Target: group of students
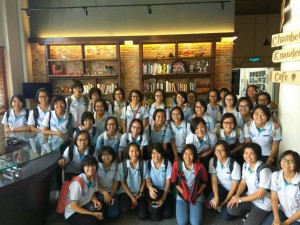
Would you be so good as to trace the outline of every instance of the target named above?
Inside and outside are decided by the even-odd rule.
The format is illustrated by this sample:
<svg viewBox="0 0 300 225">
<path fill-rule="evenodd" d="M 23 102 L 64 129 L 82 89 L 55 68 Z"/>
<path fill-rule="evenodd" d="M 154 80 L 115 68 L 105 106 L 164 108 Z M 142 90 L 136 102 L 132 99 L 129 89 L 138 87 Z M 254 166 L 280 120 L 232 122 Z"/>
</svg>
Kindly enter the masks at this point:
<svg viewBox="0 0 300 225">
<path fill-rule="evenodd" d="M 6 132 L 30 130 L 50 134 L 58 135 L 65 140 L 65 144 L 61 147 L 62 157 L 58 162 L 59 167 L 64 169 L 65 180 L 70 180 L 75 176 L 81 176 L 84 181 L 84 189 L 76 180 L 71 183 L 69 196 L 70 202 L 65 209 L 65 219 L 72 224 L 97 224 L 105 216 L 114 218 L 127 212 L 132 208 L 137 208 L 138 218 L 145 219 L 149 216 L 153 220 L 172 217 L 174 197 L 176 201 L 176 217 L 178 224 L 202 224 L 202 205 L 219 210 L 223 219 L 230 220 L 250 212 L 245 220 L 245 224 L 291 224 L 300 224 L 299 203 L 300 196 L 298 175 L 299 167 L 298 153 L 285 151 L 279 160 L 282 170 L 273 174 L 269 167 L 260 165 L 275 164 L 277 158 L 281 136 L 277 119 L 271 109 L 276 107 L 268 93 L 258 93 L 255 86 L 248 86 L 247 96 L 237 100 L 236 95 L 226 90 L 210 90 L 207 101 L 198 99 L 194 91 L 175 93 L 175 106 L 168 108 L 164 105 L 165 92 L 159 89 L 154 92 L 154 103 L 148 107 L 142 106 L 143 96 L 139 90 L 132 90 L 128 97 L 130 103 L 126 103 L 124 91 L 119 87 L 113 91 L 113 102 L 109 103 L 101 97 L 101 91 L 93 87 L 89 93 L 89 98 L 83 95 L 83 86 L 80 80 L 73 80 L 70 97 L 54 96 L 50 102 L 50 96 L 46 89 L 39 89 L 36 94 L 37 107 L 30 111 L 26 110 L 26 104 L 22 95 L 14 95 L 11 99 L 11 108 L 4 116 L 2 122 Z M 91 211 L 84 206 L 91 201 L 100 210 Z M 271 203 L 268 190 L 271 186 L 273 214 L 269 215 L 271 211 Z M 287 192 L 291 199 L 280 200 Z M 280 201 L 282 207 L 279 211 L 275 201 Z M 151 213 L 147 211 L 150 203 Z"/>
</svg>

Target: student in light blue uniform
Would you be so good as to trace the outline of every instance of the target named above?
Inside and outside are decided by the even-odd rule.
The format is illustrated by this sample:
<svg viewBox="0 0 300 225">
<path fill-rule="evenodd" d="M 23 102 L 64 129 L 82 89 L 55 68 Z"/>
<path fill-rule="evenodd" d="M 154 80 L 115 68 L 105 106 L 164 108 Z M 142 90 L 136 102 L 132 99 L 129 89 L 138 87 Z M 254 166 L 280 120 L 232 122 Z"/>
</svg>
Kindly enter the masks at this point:
<svg viewBox="0 0 300 225">
<path fill-rule="evenodd" d="M 162 109 L 156 109 L 153 115 L 153 119 L 154 123 L 152 125 L 150 124 L 146 127 L 145 132 L 148 138 L 149 142 L 149 144 L 153 144 L 160 143 L 162 144 L 165 151 L 167 151 L 167 146 L 171 141 L 172 135 L 171 130 L 168 125 L 167 127 L 165 124 L 166 118 L 166 112 Z M 147 157 L 150 158 L 152 157 Z"/>
<path fill-rule="evenodd" d="M 215 152 L 215 157 L 211 158 L 209 165 L 209 173 L 211 174 L 212 190 L 207 199 L 207 203 L 213 208 L 217 210 L 220 210 L 220 214 L 223 219 L 227 221 L 234 219 L 234 217 L 227 213 L 227 203 L 235 193 L 241 179 L 241 169 L 239 164 L 230 158 L 230 149 L 228 143 L 225 141 L 221 140 L 216 143 Z"/>
<path fill-rule="evenodd" d="M 83 158 L 87 155 L 93 155 L 94 151 L 92 150 L 91 141 L 89 133 L 85 130 L 80 130 L 76 135 L 74 139 L 74 145 L 67 147 L 64 152 L 62 158 L 57 162 L 60 167 L 65 169 L 65 180 L 70 180 L 73 179 L 71 178 L 80 174 L 80 165 Z M 73 155 L 73 158 L 70 159 L 70 155 Z M 72 153 L 68 152 L 72 150 L 73 151 Z"/>
<path fill-rule="evenodd" d="M 296 225 L 300 225 L 300 190 L 299 186 L 300 182 L 300 157 L 298 153 L 291 150 L 287 150 L 282 153 L 279 160 L 280 171 L 273 172 L 271 182 L 271 194 L 272 212 L 265 220 L 262 225 L 287 224 Z"/>
<path fill-rule="evenodd" d="M 80 184 L 78 181 L 74 181 L 70 184 L 69 189 L 69 193 L 67 199 L 70 199 L 70 203 L 67 204 L 64 215 L 67 222 L 71 224 L 82 225 L 99 225 L 99 220 L 103 219 L 103 213 L 99 211 L 102 206 L 100 202 L 97 198 L 95 194 L 98 190 L 97 180 L 93 178 L 95 177 L 98 168 L 97 161 L 93 156 L 85 156 L 82 161 L 81 168 L 81 173 L 79 176 L 83 179 L 84 186 L 83 191 Z M 90 211 L 84 207 L 90 204 L 92 204 L 96 211 Z"/>
<path fill-rule="evenodd" d="M 50 101 L 50 95 L 48 91 L 44 88 L 39 88 L 36 93 L 35 100 L 37 104 L 37 106 L 32 110 L 30 112 L 28 120 L 28 126 L 30 126 L 31 130 L 32 131 L 41 132 L 42 128 L 42 122 L 47 112 L 51 110 Z"/>
<path fill-rule="evenodd" d="M 100 89 L 96 87 L 92 87 L 89 91 L 88 95 L 89 97 L 89 102 L 88 111 L 94 113 L 95 111 L 94 105 L 95 101 L 99 98 L 101 98 L 102 94 L 101 90 Z"/>
<path fill-rule="evenodd" d="M 223 100 L 223 107 L 224 105 L 222 115 L 224 115 L 226 113 L 232 113 L 237 119 L 238 115 L 238 111 L 236 109 L 237 98 L 235 94 L 230 92 L 226 94 Z"/>
<path fill-rule="evenodd" d="M 147 154 L 144 154 L 144 152 L 148 144 L 148 138 L 146 134 L 144 134 L 144 130 L 142 121 L 140 119 L 136 119 L 136 118 L 132 120 L 129 126 L 129 132 L 122 135 L 121 138 L 119 148 L 119 153 L 118 158 L 119 156 L 119 161 L 123 161 L 121 160 L 123 159 L 125 150 L 128 148 L 129 144 L 133 142 L 137 144 L 138 145 L 140 149 L 140 153 L 141 157 L 147 157 Z"/>
<path fill-rule="evenodd" d="M 196 117 L 201 117 L 205 120 L 207 129 L 208 131 L 212 131 L 212 130 L 215 126 L 215 124 L 213 118 L 207 113 L 207 105 L 206 103 L 202 98 L 195 103 L 194 110 L 195 114 L 191 115 L 188 120 L 188 122 L 191 122 L 192 119 Z"/>
<path fill-rule="evenodd" d="M 120 181 L 121 185 L 119 192 L 120 193 L 119 197 L 120 201 L 120 214 L 122 215 L 129 212 L 130 208 L 137 208 L 138 218 L 144 221 L 147 217 L 147 201 L 144 195 L 146 180 L 149 178 L 146 163 L 141 158 L 141 153 L 140 148 L 138 144 L 133 142 L 129 144 L 129 145 L 125 155 L 125 160 L 119 164 L 118 169 L 116 180 Z"/>
<path fill-rule="evenodd" d="M 108 112 L 117 118 L 118 124 L 119 125 L 118 130 L 120 132 L 122 132 L 121 126 L 122 124 L 122 122 L 120 118 L 122 113 L 123 108 L 125 108 L 128 104 L 125 99 L 125 94 L 123 89 L 121 88 L 117 88 L 113 91 L 112 96 L 113 101 L 109 106 Z"/>
<path fill-rule="evenodd" d="M 262 168 L 258 176 L 258 168 L 262 163 L 261 159 L 261 155 L 262 149 L 258 144 L 254 143 L 246 143 L 243 147 L 243 154 L 245 162 L 242 169 L 242 179 L 234 196 L 230 200 L 227 206 L 227 210 L 230 215 L 237 216 L 242 216 L 248 213 L 248 215 L 245 220 L 244 225 L 248 225 L 261 224 L 271 211 L 271 202 L 270 197 L 267 191 L 269 188 L 270 190 L 272 172 L 269 167 Z M 245 191 L 247 187 L 247 190 L 245 194 L 243 194 Z"/>
<path fill-rule="evenodd" d="M 82 113 L 88 110 L 88 107 L 89 101 L 87 97 L 83 96 L 83 92 L 84 88 L 83 89 L 83 84 L 80 80 L 74 79 L 72 84 L 71 87 L 71 96 L 66 97 L 66 111 L 72 114 L 73 115 L 72 126 L 73 129 L 78 128 L 80 124 Z"/>
<path fill-rule="evenodd" d="M 166 113 L 166 122 L 168 125 L 170 118 L 170 112 L 169 108 L 166 107 L 164 103 L 165 97 L 165 92 L 161 89 L 156 89 L 154 92 L 154 94 L 155 102 L 151 104 L 151 106 L 149 108 L 149 123 L 151 126 L 154 122 L 153 115 L 156 109 L 163 109 Z"/>
<path fill-rule="evenodd" d="M 171 113 L 171 121 L 169 126 L 170 126 L 172 133 L 173 139 L 172 137 L 171 144 L 174 157 L 169 160 L 174 161 L 176 161 L 180 159 L 182 159 L 182 152 L 183 148 L 185 145 L 186 141 L 186 137 L 189 135 L 190 131 L 190 124 L 184 120 L 184 115 L 182 109 L 178 106 L 176 106 L 171 109 L 170 115 Z"/>
<path fill-rule="evenodd" d="M 207 113 L 213 118 L 214 122 L 214 124 L 216 124 L 221 120 L 222 110 L 223 112 L 223 108 L 222 106 L 218 104 L 218 102 L 220 99 L 220 95 L 218 90 L 216 89 L 212 89 L 214 90 L 210 90 L 208 94 L 208 102 L 209 102 L 207 106 Z"/>
<path fill-rule="evenodd" d="M 186 92 L 180 91 L 178 91 L 175 96 L 174 102 L 175 100 L 175 105 L 181 108 L 183 112 L 184 116 L 183 120 L 184 119 L 185 121 L 189 121 L 188 120 L 193 113 L 192 109 L 189 107 L 188 107 L 186 103 L 187 103 L 187 96 Z"/>
<path fill-rule="evenodd" d="M 81 123 L 81 124 L 74 132 L 73 137 L 75 137 L 77 133 L 81 130 L 86 130 L 89 132 L 91 140 L 91 144 L 94 146 L 96 145 L 96 141 L 98 136 L 99 136 L 98 130 L 94 126 L 95 120 L 93 115 L 94 114 L 88 111 L 82 114 Z"/>
<path fill-rule="evenodd" d="M 2 120 L 2 124 L 4 125 L 4 131 L 7 132 L 22 131 L 26 131 L 30 130 L 30 126 L 27 125 L 28 115 L 29 115 L 29 111 L 26 107 L 26 103 L 24 97 L 20 94 L 16 94 L 11 97 L 10 102 L 12 109 L 11 109 L 5 113 Z"/>
<path fill-rule="evenodd" d="M 252 113 L 253 120 L 249 123 L 247 123 L 244 127 L 245 138 L 245 142 L 252 142 L 257 143 L 261 146 L 262 150 L 262 161 L 270 164 L 274 164 L 276 160 L 277 154 L 278 156 L 279 147 L 281 139 L 281 131 L 279 126 L 270 120 L 271 116 L 271 113 L 267 106 L 261 105 L 257 105 L 254 109 Z"/>
<path fill-rule="evenodd" d="M 95 99 L 94 106 L 95 111 L 94 113 L 95 123 L 94 125 L 97 129 L 99 134 L 101 134 L 106 130 L 105 126 L 105 122 L 108 117 L 112 116 L 111 114 L 107 112 L 108 110 L 108 105 L 105 99 L 101 98 L 96 100 Z"/>
<path fill-rule="evenodd" d="M 56 96 L 54 96 L 51 101 L 51 107 L 52 111 L 47 112 L 42 122 L 42 126 L 43 128 L 42 132 L 45 134 L 52 134 L 60 136 L 63 139 L 67 142 L 68 142 L 72 131 L 71 130 L 71 125 L 72 115 L 65 111 L 66 106 L 66 102 L 64 97 L 60 95 Z"/>
<path fill-rule="evenodd" d="M 141 120 L 143 124 L 143 127 L 146 127 L 148 125 L 149 121 L 148 117 L 149 117 L 147 109 L 143 106 L 141 104 L 143 100 L 143 94 L 138 90 L 132 90 L 129 94 L 128 99 L 131 101 L 129 105 L 122 109 L 122 114 L 120 118 L 121 118 L 122 122 L 122 127 L 123 133 L 125 133 L 129 132 L 129 126 L 132 120 L 136 118 Z"/>
<path fill-rule="evenodd" d="M 237 127 L 241 128 L 239 129 L 244 129 L 245 124 L 249 122 L 252 118 L 251 117 L 251 112 L 253 109 L 253 105 L 251 100 L 247 97 L 240 97 L 238 101 L 236 106 L 236 110 L 239 112 L 237 118 L 236 116 L 237 123 Z"/>
<path fill-rule="evenodd" d="M 107 118 L 105 124 L 106 131 L 101 134 L 97 139 L 96 146 L 96 155 L 98 158 L 98 155 L 103 146 L 109 146 L 114 150 L 116 155 L 118 155 L 119 146 L 122 134 L 118 132 L 118 122 L 116 117 L 112 116 L 111 116 Z"/>
<path fill-rule="evenodd" d="M 197 150 L 197 154 L 199 159 L 201 159 L 201 162 L 204 164 L 205 168 L 208 168 L 209 161 L 212 156 L 212 154 L 214 147 L 217 142 L 217 138 L 215 134 L 206 130 L 206 123 L 203 118 L 199 117 L 197 117 L 192 119 L 191 124 L 191 133 L 187 136 L 186 140 L 186 144 L 194 144 Z"/>
<path fill-rule="evenodd" d="M 112 218 L 116 218 L 119 214 L 119 199 L 117 191 L 118 191 L 119 181 L 115 180 L 118 168 L 117 156 L 114 150 L 109 146 L 105 146 L 101 148 L 100 153 L 98 159 L 99 160 L 98 167 L 98 182 L 99 192 L 97 195 L 97 197 L 101 202 L 103 206 L 104 215 Z"/>
<path fill-rule="evenodd" d="M 147 195 L 148 200 L 152 208 L 152 213 L 150 217 L 151 221 L 160 221 L 162 218 L 167 219 L 172 216 L 172 197 L 170 191 L 170 185 L 171 181 L 170 180 L 171 176 L 172 166 L 171 162 L 167 160 L 165 152 L 163 148 L 162 144 L 159 143 L 152 145 L 151 158 L 147 163 L 147 165 L 149 172 L 149 177 L 146 182 L 147 188 L 148 188 Z"/>
</svg>

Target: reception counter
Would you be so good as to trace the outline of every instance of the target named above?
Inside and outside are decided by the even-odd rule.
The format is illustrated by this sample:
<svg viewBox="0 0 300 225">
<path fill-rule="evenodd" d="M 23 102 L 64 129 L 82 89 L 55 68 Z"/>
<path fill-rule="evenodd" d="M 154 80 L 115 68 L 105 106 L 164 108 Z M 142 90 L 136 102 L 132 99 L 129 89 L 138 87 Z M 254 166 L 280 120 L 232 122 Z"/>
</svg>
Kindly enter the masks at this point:
<svg viewBox="0 0 300 225">
<path fill-rule="evenodd" d="M 52 174 L 56 167 L 56 162 L 60 156 L 59 146 L 63 143 L 62 139 L 57 136 L 44 136 L 39 133 L 24 132 L 20 133 L 15 132 L 6 137 L 1 139 L 0 144 L 0 225 L 41 225 L 45 224 L 48 210 L 51 181 Z"/>
</svg>

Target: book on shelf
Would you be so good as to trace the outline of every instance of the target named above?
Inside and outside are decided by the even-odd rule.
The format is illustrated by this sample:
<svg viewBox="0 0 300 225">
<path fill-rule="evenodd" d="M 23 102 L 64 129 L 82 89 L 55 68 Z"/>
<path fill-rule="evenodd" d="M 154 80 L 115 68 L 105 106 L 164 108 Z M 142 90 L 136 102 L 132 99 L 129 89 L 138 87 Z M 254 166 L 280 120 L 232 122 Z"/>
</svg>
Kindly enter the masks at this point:
<svg viewBox="0 0 300 225">
<path fill-rule="evenodd" d="M 102 94 L 109 94 L 113 93 L 113 92 L 115 89 L 116 87 L 117 89 L 118 85 L 113 83 L 114 84 L 102 84 L 98 83 L 97 85 L 97 89 L 98 88 L 101 90 Z"/>
<path fill-rule="evenodd" d="M 163 74 L 172 73 L 172 64 L 170 63 L 143 63 L 143 74 L 154 74 L 152 75 L 159 74 Z"/>
</svg>

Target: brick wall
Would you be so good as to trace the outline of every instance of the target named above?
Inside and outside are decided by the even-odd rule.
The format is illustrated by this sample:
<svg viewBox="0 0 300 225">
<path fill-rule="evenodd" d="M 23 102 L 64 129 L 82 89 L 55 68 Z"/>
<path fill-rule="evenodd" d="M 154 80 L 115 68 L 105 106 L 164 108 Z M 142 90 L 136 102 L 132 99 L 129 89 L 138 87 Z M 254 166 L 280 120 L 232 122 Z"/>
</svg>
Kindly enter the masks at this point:
<svg viewBox="0 0 300 225">
<path fill-rule="evenodd" d="M 121 65 L 121 86 L 124 90 L 127 95 L 131 89 L 140 89 L 139 64 L 139 45 L 121 45 L 120 49 Z M 231 90 L 231 81 L 232 59 L 232 55 L 233 47 L 232 43 L 222 43 L 218 42 L 216 46 L 215 76 L 215 88 L 219 89 L 225 87 Z M 34 82 L 46 82 L 47 80 L 46 74 L 45 53 L 45 47 L 38 44 L 31 44 L 32 57 L 33 65 L 33 78 Z M 162 52 L 163 55 L 168 54 L 170 50 L 166 50 L 166 53 Z"/>
</svg>

